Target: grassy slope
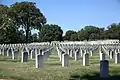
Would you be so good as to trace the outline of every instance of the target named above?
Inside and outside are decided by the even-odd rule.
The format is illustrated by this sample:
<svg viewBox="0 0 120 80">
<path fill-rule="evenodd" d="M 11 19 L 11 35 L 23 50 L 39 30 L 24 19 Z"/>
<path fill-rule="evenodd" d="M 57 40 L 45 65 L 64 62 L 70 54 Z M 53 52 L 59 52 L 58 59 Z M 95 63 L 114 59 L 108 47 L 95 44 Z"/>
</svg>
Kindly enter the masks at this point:
<svg viewBox="0 0 120 80">
<path fill-rule="evenodd" d="M 65 68 L 61 67 L 61 62 L 59 61 L 59 57 L 57 56 L 57 52 L 55 48 L 53 51 L 53 56 L 52 54 L 46 62 L 45 60 L 45 64 L 44 69 L 36 69 L 35 66 L 34 60 L 29 60 L 29 62 L 25 63 L 21 63 L 20 60 L 16 61 L 14 61 L 8 58 L 9 57 L 0 56 L 0 77 L 1 79 L 16 80 L 98 80 L 98 79 L 100 80 L 99 75 L 99 59 L 98 55 L 94 54 L 91 58 L 90 56 L 90 65 L 88 66 L 82 66 L 82 59 L 78 60 L 79 61 L 74 61 L 74 60 L 70 58 L 70 65 L 72 65 L 68 68 Z M 120 64 L 114 64 L 114 61 L 110 61 L 110 69 L 109 67 L 110 71 L 110 78 L 109 76 L 108 80 L 114 80 L 115 78 L 120 79 L 118 75 L 120 74 L 120 70 L 119 68 Z"/>
</svg>

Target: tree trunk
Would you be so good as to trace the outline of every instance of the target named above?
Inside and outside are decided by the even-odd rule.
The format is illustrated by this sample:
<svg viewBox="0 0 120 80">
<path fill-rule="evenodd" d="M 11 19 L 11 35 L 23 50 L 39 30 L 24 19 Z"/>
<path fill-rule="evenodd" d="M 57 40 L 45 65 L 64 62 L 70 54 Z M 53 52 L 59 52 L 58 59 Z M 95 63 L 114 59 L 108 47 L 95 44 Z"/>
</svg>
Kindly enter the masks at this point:
<svg viewBox="0 0 120 80">
<path fill-rule="evenodd" d="M 29 39 L 29 26 L 27 26 L 26 33 L 26 43 L 30 42 L 28 41 Z"/>
</svg>

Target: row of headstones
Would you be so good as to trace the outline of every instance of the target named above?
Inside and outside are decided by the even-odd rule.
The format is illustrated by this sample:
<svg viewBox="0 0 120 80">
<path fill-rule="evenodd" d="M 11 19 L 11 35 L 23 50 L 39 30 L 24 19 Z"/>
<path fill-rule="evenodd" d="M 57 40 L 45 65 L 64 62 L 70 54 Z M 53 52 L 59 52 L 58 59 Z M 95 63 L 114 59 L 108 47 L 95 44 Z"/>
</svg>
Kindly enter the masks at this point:
<svg viewBox="0 0 120 80">
<path fill-rule="evenodd" d="M 116 51 L 120 52 L 120 44 L 114 45 L 116 44 L 112 45 L 104 45 L 104 48 L 109 51 L 110 50 L 118 50 Z"/>
<path fill-rule="evenodd" d="M 101 54 L 102 54 L 102 55 L 100 55 L 100 77 L 108 77 L 109 75 L 109 61 L 105 59 L 105 55 L 103 55 L 102 53 L 102 50 L 100 54 Z M 62 57 L 62 67 L 69 67 L 70 66 L 69 61 L 69 55 L 63 52 Z M 88 53 L 84 53 L 83 56 L 83 66 L 89 65 L 89 54 Z M 58 48 L 57 47 L 57 49 L 58 49 Z"/>
<path fill-rule="evenodd" d="M 44 50 L 40 49 L 35 49 L 37 48 L 31 49 L 25 49 L 27 48 L 22 49 L 21 60 L 22 64 L 23 62 L 27 62 L 29 57 L 29 55 L 31 59 L 35 59 L 36 67 L 36 68 L 40 68 L 43 67 L 43 64 L 42 64 L 45 59 L 46 61 L 51 54 L 53 47 L 51 46 L 45 46 L 48 48 Z M 0 49 L 0 54 L 6 56 L 7 56 L 13 59 L 14 61 L 15 59 L 18 60 L 19 49 L 15 50 L 17 49 L 11 48 L 6 48 L 4 47 Z"/>
<path fill-rule="evenodd" d="M 120 63 L 120 53 L 117 52 L 114 52 L 112 51 L 110 52 L 109 57 L 111 58 L 111 57 L 113 58 L 114 56 L 115 62 L 117 64 Z M 62 58 L 63 58 L 63 63 L 65 59 L 64 59 L 64 57 L 63 57 L 65 54 L 66 53 L 66 55 L 68 55 L 68 57 L 71 56 L 69 53 L 62 51 L 61 49 L 58 48 L 58 47 L 56 47 L 57 48 L 58 54 L 60 58 L 60 61 L 62 61 Z M 103 50 L 100 49 L 99 56 L 100 56 L 100 60 L 107 60 L 107 57 L 106 56 L 107 56 L 107 52 L 104 50 L 104 48 L 102 47 Z M 89 62 L 88 60 L 89 59 L 89 53 L 88 52 L 84 52 L 84 54 L 82 53 L 83 56 L 82 56 L 83 57 L 83 65 L 88 65 Z M 79 58 L 79 51 L 74 53 L 74 56 L 76 61 Z M 78 53 L 78 55 L 75 54 Z M 68 58 L 65 58 L 68 59 Z M 92 53 L 92 51 L 91 52 Z M 115 54 L 113 55 L 113 54 Z M 68 62 L 68 60 L 67 61 Z M 104 51 L 103 50 L 104 50 Z M 73 55 L 72 55 L 73 56 Z M 68 63 L 69 64 L 69 63 Z"/>
<path fill-rule="evenodd" d="M 99 52 L 100 56 L 100 60 L 106 60 L 106 56 L 110 57 L 108 58 L 110 59 L 114 59 L 116 64 L 120 63 L 120 52 L 117 51 L 117 49 L 113 50 L 114 49 L 107 51 L 109 50 L 106 50 L 103 46 L 102 49 L 102 53 L 101 51 Z"/>
<path fill-rule="evenodd" d="M 67 51 L 65 52 L 60 49 L 61 48 L 56 47 L 58 52 L 58 56 L 60 57 L 60 61 L 62 62 L 63 67 L 69 67 L 70 63 L 69 65 L 69 57 L 73 57 L 74 55 L 74 59 L 77 60 L 81 57 L 83 58 L 83 66 L 89 65 L 89 53 L 92 57 L 93 55 L 93 51 L 88 52 L 85 50 L 78 50 L 74 52 L 71 50 L 70 55 Z M 81 51 L 81 52 L 80 53 L 80 51 Z"/>
<path fill-rule="evenodd" d="M 100 61 L 101 59 L 100 64 L 100 77 L 109 77 L 109 59 L 114 59 L 116 64 L 120 63 L 120 51 L 119 53 L 118 49 L 114 49 L 112 48 L 108 50 L 106 47 L 107 46 L 101 46 L 99 51 L 100 57 Z M 109 58 L 107 61 L 106 56 L 109 56 Z"/>
<path fill-rule="evenodd" d="M 13 60 L 17 59 L 16 60 L 18 59 L 19 49 L 9 48 L 4 48 L 0 49 L 0 54 L 6 56 L 7 56 L 13 59 Z M 30 55 L 30 57 L 32 60 L 35 55 L 35 50 L 36 49 L 31 49 L 33 50 L 22 50 L 22 53 L 25 52 L 29 53 L 27 54 Z M 37 48 L 36 50 L 39 51 Z"/>
<path fill-rule="evenodd" d="M 85 50 L 85 49 L 89 51 L 89 50 L 93 50 L 98 48 L 100 46 L 96 45 L 92 45 L 88 44 L 88 45 L 83 44 L 85 45 L 77 44 L 58 44 L 57 47 L 59 47 L 63 49 L 75 49 L 73 50 L 81 49 Z"/>
<path fill-rule="evenodd" d="M 64 47 L 67 48 L 78 48 L 79 47 L 84 49 L 89 48 L 94 48 L 98 47 L 98 45 L 94 45 L 86 44 L 57 44 L 57 46 L 64 48 Z"/>
<path fill-rule="evenodd" d="M 28 44 L 24 43 L 14 44 L 0 44 L 0 46 L 10 46 L 8 47 L 15 46 L 19 46 L 32 45 L 49 45 L 51 43 L 47 42 L 43 42 L 41 43 L 26 43 Z"/>
<path fill-rule="evenodd" d="M 47 60 L 52 53 L 53 46 L 52 48 L 51 46 L 51 48 L 39 54 L 36 54 L 35 56 L 35 60 L 36 68 L 44 68 L 44 61 Z"/>
<path fill-rule="evenodd" d="M 67 44 L 72 45 L 82 45 L 80 44 L 85 45 L 89 45 L 87 44 L 96 45 L 110 45 L 119 44 L 119 40 L 99 40 L 95 41 L 76 41 L 72 42 L 74 41 L 71 42 L 71 41 L 57 42 L 57 44 L 58 44 L 62 45 L 60 44 L 65 45 L 69 45 Z"/>
<path fill-rule="evenodd" d="M 47 44 L 43 43 L 45 44 L 40 45 L 42 44 L 35 44 L 37 45 L 33 44 L 35 45 L 31 44 L 0 44 L 0 49 L 7 49 L 5 48 L 9 49 L 10 48 L 15 49 L 19 49 L 23 48 L 24 50 L 24 47 L 29 48 L 45 48 L 49 47 L 48 48 L 53 46 L 51 44 Z"/>
<path fill-rule="evenodd" d="M 10 48 L 1 48 L 0 50 L 0 54 L 4 56 L 7 56 L 14 60 L 18 58 L 18 54 L 19 50 L 18 49 Z"/>
<path fill-rule="evenodd" d="M 61 58 L 62 52 L 66 52 L 69 56 L 70 54 L 70 57 L 72 57 L 76 60 L 78 60 L 79 57 L 82 57 L 83 53 L 89 53 L 92 57 L 94 50 L 95 52 L 98 48 L 97 47 L 89 48 L 84 49 L 80 47 L 76 48 L 77 47 L 70 48 L 68 47 L 64 48 L 66 47 L 57 46 L 56 49 L 57 47 L 58 54 L 60 58 L 60 62 L 61 60 Z"/>
<path fill-rule="evenodd" d="M 47 59 L 48 57 L 51 53 L 51 49 L 49 49 L 45 51 L 37 49 L 33 49 L 35 50 L 31 50 L 30 54 L 31 56 L 30 55 L 31 59 L 36 59 L 36 55 L 44 55 L 45 58 L 43 59 Z M 24 62 L 24 61 L 23 60 L 23 62 Z"/>
<path fill-rule="evenodd" d="M 40 43 L 36 44 L 30 44 L 32 43 L 28 44 L 0 44 L 0 49 L 7 49 L 11 48 L 16 50 L 17 49 L 21 49 L 25 47 L 28 48 L 44 48 L 42 49 L 46 48 L 50 48 L 48 47 L 53 46 L 52 44 L 44 43 L 45 44 Z"/>
<path fill-rule="evenodd" d="M 104 56 L 100 56 L 103 58 L 100 60 L 100 77 L 108 77 L 109 75 L 109 62 L 108 61 L 104 59 Z M 62 53 L 62 67 L 69 67 L 70 66 L 69 61 L 69 55 L 64 53 L 63 55 Z M 89 65 L 89 53 L 85 53 L 84 55 L 83 53 L 83 66 L 85 66 Z"/>
</svg>

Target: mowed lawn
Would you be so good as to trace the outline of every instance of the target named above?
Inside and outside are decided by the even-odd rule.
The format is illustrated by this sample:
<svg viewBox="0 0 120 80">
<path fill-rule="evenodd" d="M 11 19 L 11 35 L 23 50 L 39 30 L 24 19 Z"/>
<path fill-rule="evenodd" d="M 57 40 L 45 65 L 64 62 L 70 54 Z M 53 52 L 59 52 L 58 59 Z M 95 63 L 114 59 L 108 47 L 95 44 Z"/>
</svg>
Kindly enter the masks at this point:
<svg viewBox="0 0 120 80">
<path fill-rule="evenodd" d="M 25 63 L 21 63 L 20 60 L 20 59 L 16 61 L 12 60 L 8 57 L 2 56 L 0 56 L 0 80 L 103 80 L 99 76 L 99 57 L 97 53 L 94 53 L 92 57 L 89 57 L 89 66 L 82 66 L 82 58 L 81 58 L 77 61 L 71 58 L 69 59 L 70 63 L 70 67 L 66 68 L 61 66 L 61 62 L 59 61 L 59 57 L 57 56 L 57 52 L 55 48 L 52 55 L 50 55 L 49 59 L 45 61 L 45 64 L 43 69 L 36 69 L 35 66 L 35 61 L 33 60 L 29 60 L 29 61 Z M 110 60 L 109 65 L 109 71 L 110 77 L 104 80 L 119 80 L 120 80 L 120 64 L 116 64 L 115 65 L 114 60 Z"/>
</svg>

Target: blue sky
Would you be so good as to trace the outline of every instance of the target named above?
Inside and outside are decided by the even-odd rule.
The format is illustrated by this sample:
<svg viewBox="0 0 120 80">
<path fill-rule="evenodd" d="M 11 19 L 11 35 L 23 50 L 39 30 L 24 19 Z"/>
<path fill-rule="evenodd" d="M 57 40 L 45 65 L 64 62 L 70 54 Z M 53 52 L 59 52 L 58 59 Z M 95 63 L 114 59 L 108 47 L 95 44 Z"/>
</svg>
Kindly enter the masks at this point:
<svg viewBox="0 0 120 80">
<path fill-rule="evenodd" d="M 106 27 L 112 23 L 116 23 L 120 22 L 120 0 L 0 0 L 0 3 L 7 5 L 13 4 L 14 3 L 18 1 L 30 1 L 35 2 L 37 7 L 40 8 L 41 12 L 43 12 L 47 19 L 47 23 L 52 24 L 58 24 L 62 28 L 64 32 L 68 30 L 73 30 L 77 31 L 84 27 L 85 26 L 89 25 L 93 25 L 99 27 Z"/>
</svg>

